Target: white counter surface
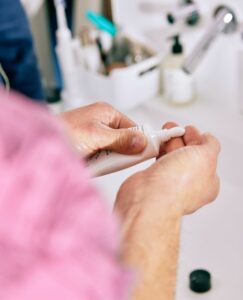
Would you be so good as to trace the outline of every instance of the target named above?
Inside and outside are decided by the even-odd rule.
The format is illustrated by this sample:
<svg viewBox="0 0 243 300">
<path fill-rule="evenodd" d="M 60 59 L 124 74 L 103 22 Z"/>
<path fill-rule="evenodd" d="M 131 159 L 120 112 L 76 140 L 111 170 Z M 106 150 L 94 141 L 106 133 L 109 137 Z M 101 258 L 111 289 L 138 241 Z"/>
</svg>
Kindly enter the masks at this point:
<svg viewBox="0 0 243 300">
<path fill-rule="evenodd" d="M 216 135 L 220 141 L 222 147 L 219 164 L 219 174 L 221 178 L 221 192 L 216 202 L 209 206 L 204 208 L 192 216 L 185 217 L 183 222 L 177 292 L 177 300 L 205 300 L 243 300 L 242 280 L 243 276 L 243 235 L 242 231 L 243 225 L 243 174 L 243 116 L 235 109 L 222 106 L 219 110 L 217 102 L 214 106 L 208 102 L 199 101 L 187 107 L 173 107 L 167 104 L 162 99 L 157 98 L 128 113 L 137 123 L 148 123 L 157 128 L 169 121 L 175 121 L 182 125 L 192 124 L 199 127 L 203 131 L 209 131 Z M 148 166 L 153 161 L 149 161 L 132 168 L 94 180 L 108 201 L 110 208 L 113 205 L 116 193 L 120 185 L 127 177 L 135 172 Z M 213 280 L 213 287 L 211 291 L 201 295 L 191 292 L 188 287 L 188 277 L 190 272 L 199 268 L 204 268 L 211 272 Z"/>
</svg>

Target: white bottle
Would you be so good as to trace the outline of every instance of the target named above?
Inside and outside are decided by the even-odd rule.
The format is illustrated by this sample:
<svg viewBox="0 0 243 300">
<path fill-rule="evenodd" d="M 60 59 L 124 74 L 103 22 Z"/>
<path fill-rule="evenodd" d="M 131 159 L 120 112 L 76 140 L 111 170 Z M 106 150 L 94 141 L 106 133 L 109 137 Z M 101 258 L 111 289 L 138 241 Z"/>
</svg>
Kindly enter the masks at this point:
<svg viewBox="0 0 243 300">
<path fill-rule="evenodd" d="M 56 12 L 58 27 L 56 34 L 57 38 L 57 44 L 56 51 L 58 56 L 63 78 L 64 82 L 64 91 L 62 91 L 62 96 L 64 103 L 65 108 L 74 108 L 79 106 L 85 103 L 85 99 L 82 95 L 82 91 L 76 65 L 75 56 L 72 37 L 71 32 L 68 27 L 65 12 L 65 0 L 54 0 Z"/>
<path fill-rule="evenodd" d="M 55 0 L 56 13 L 57 17 L 58 28 L 56 33 L 57 37 L 57 51 L 63 74 L 65 87 L 68 90 L 72 91 L 76 88 L 75 83 L 73 79 L 73 71 L 75 68 L 75 64 L 72 45 L 72 38 L 71 33 L 67 26 L 67 21 L 66 21 L 64 1 L 59 0 Z"/>
<path fill-rule="evenodd" d="M 101 151 L 96 154 L 88 160 L 88 165 L 92 175 L 96 177 L 101 176 L 119 171 L 135 165 L 152 158 L 158 157 L 159 153 L 160 145 L 165 142 L 166 142 L 175 137 L 179 137 L 184 135 L 186 129 L 179 127 L 175 127 L 171 129 L 155 130 L 151 129 L 148 125 L 144 125 L 128 129 L 133 130 L 140 131 L 144 133 L 147 139 L 147 146 L 143 152 L 139 154 L 133 155 L 125 155 L 109 151 Z"/>
<path fill-rule="evenodd" d="M 172 47 L 171 52 L 165 59 L 163 63 L 163 84 L 164 88 L 165 96 L 168 101 L 173 104 L 180 105 L 187 104 L 193 101 L 195 97 L 195 91 L 194 80 L 192 75 L 186 74 L 182 69 L 182 67 L 185 57 L 183 53 L 183 47 L 180 42 L 179 36 L 174 36 L 174 42 Z"/>
<path fill-rule="evenodd" d="M 102 65 L 101 56 L 99 49 L 96 42 L 95 43 L 96 39 L 91 29 L 85 26 L 84 25 L 81 29 L 79 34 L 80 38 L 79 45 L 80 46 L 76 48 L 78 49 L 79 47 L 79 63 L 80 63 L 88 70 L 96 73 L 100 71 Z"/>
</svg>

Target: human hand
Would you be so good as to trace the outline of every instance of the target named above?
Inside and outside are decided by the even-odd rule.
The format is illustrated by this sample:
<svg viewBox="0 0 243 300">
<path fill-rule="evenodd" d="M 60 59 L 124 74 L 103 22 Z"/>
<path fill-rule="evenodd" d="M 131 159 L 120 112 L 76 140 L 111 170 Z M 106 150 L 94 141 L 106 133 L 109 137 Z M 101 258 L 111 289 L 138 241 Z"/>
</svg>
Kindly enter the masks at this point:
<svg viewBox="0 0 243 300">
<path fill-rule="evenodd" d="M 115 205 L 115 209 L 121 220 L 121 232 L 122 242 L 121 259 L 124 264 L 138 271 L 139 279 L 133 291 L 132 299 L 137 300 L 159 299 L 164 300 L 171 300 L 175 299 L 177 264 L 179 253 L 180 229 L 182 216 L 193 212 L 214 200 L 219 192 L 219 180 L 216 174 L 217 159 L 219 152 L 219 143 L 212 135 L 206 134 L 201 135 L 196 128 L 189 125 L 183 138 L 176 138 L 163 145 L 160 150 L 161 157 L 149 168 L 130 177 L 122 186 L 119 191 Z M 168 123 L 164 128 L 172 128 L 176 124 Z"/>
<path fill-rule="evenodd" d="M 149 168 L 132 176 L 124 183 L 119 191 L 115 207 L 119 214 L 123 215 L 135 208 L 146 209 L 152 207 L 162 210 L 166 207 L 172 208 L 181 215 L 191 214 L 203 206 L 213 201 L 217 196 L 219 189 L 219 179 L 216 173 L 217 160 L 220 148 L 219 144 L 215 137 L 209 134 L 205 134 L 201 135 L 197 129 L 189 125 L 183 138 L 176 138 L 163 145 L 160 152 L 162 156 Z M 177 125 L 173 123 L 168 123 L 163 128 L 170 128 Z"/>
<path fill-rule="evenodd" d="M 137 125 L 134 122 L 108 104 L 101 102 L 73 110 L 64 113 L 60 115 L 60 118 L 67 127 L 74 144 L 74 145 L 80 153 L 86 157 L 88 157 L 100 150 L 111 150 L 120 153 L 130 155 L 142 152 L 146 145 L 146 138 L 141 132 L 129 131 L 126 129 Z"/>
</svg>

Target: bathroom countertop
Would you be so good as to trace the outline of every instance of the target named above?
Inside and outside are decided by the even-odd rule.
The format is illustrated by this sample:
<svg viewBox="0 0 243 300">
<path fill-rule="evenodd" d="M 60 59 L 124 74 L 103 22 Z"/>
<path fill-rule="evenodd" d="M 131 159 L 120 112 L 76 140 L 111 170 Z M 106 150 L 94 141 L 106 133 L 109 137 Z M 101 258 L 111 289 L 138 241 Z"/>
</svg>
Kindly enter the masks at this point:
<svg viewBox="0 0 243 300">
<path fill-rule="evenodd" d="M 241 286 L 243 275 L 243 262 L 242 258 L 243 248 L 243 238 L 239 228 L 243 228 L 243 204 L 242 200 L 243 188 L 242 172 L 243 168 L 243 116 L 236 109 L 222 106 L 219 110 L 217 103 L 213 105 L 208 102 L 198 101 L 186 107 L 172 107 L 160 98 L 156 98 L 127 113 L 138 123 L 148 123 L 157 128 L 168 121 L 176 121 L 181 125 L 192 124 L 199 127 L 203 131 L 210 131 L 220 139 L 222 148 L 219 163 L 218 171 L 221 178 L 221 193 L 215 203 L 202 209 L 194 215 L 184 218 L 182 229 L 181 248 L 177 292 L 177 300 L 216 300 L 243 299 L 243 290 Z M 122 182 L 133 173 L 150 165 L 152 161 L 148 161 L 139 165 L 123 171 L 94 180 L 108 201 L 108 205 L 112 207 L 118 189 Z M 211 291 L 205 294 L 198 295 L 190 291 L 188 287 L 189 283 L 188 278 L 190 272 L 203 267 L 212 274 L 213 287 Z"/>
</svg>

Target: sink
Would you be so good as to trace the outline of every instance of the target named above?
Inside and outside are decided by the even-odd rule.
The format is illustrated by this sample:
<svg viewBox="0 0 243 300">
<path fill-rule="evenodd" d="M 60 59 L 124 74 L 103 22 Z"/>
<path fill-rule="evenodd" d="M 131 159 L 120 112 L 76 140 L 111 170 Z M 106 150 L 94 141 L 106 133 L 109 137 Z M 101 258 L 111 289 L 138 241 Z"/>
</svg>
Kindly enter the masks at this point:
<svg viewBox="0 0 243 300">
<path fill-rule="evenodd" d="M 219 138 L 222 147 L 218 169 L 221 180 L 221 191 L 216 202 L 204 208 L 195 214 L 184 218 L 182 227 L 180 259 L 178 273 L 177 295 L 176 300 L 192 300 L 196 299 L 215 300 L 243 299 L 242 279 L 243 275 L 243 235 L 241 231 L 243 227 L 243 148 L 243 116 L 235 110 L 230 110 L 226 107 L 219 110 L 216 105 L 209 107 L 205 102 L 200 101 L 190 106 L 181 108 L 171 107 L 158 98 L 129 113 L 129 116 L 139 123 L 148 123 L 157 128 L 168 121 L 176 121 L 181 125 L 192 124 L 199 127 L 203 131 L 210 131 Z M 112 207 L 118 189 L 121 184 L 129 175 L 150 165 L 152 161 L 148 161 L 132 168 L 94 180 L 107 200 L 108 206 Z M 212 276 L 212 291 L 199 295 L 190 291 L 188 287 L 189 283 L 188 278 L 191 271 L 202 268 L 208 270 Z"/>
</svg>

